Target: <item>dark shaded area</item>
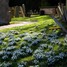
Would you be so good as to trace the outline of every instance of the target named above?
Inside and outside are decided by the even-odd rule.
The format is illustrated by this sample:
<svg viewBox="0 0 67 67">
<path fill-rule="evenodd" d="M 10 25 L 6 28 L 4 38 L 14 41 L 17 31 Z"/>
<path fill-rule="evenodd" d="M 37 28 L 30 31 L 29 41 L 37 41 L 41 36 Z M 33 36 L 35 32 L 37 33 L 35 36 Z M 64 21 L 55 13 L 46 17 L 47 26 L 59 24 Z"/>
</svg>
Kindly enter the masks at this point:
<svg viewBox="0 0 67 67">
<path fill-rule="evenodd" d="M 9 0 L 9 5 L 10 7 L 15 6 L 21 6 L 22 4 L 26 4 L 24 5 L 28 8 L 26 9 L 33 9 L 31 10 L 37 9 L 37 8 L 42 6 L 42 4 L 44 4 L 50 6 L 55 6 L 59 3 L 58 2 L 64 3 L 64 5 L 66 0 Z"/>
<path fill-rule="evenodd" d="M 39 12 L 39 11 L 41 0 L 9 0 L 9 7 L 18 6 L 22 6 L 22 4 L 25 4 L 26 12 L 26 13 L 30 11 L 30 10 L 34 11 L 35 10 Z"/>
<path fill-rule="evenodd" d="M 17 6 L 22 6 L 20 5 L 25 4 L 26 12 L 26 13 L 30 11 L 31 9 L 34 13 L 35 9 L 38 13 L 40 8 L 40 7 L 45 6 L 57 6 L 59 2 L 61 2 L 65 4 L 65 0 L 9 0 L 9 5 L 10 7 Z"/>
<path fill-rule="evenodd" d="M 51 6 L 57 6 L 59 2 L 60 3 L 63 3 L 65 6 L 65 0 L 48 0 L 48 4 L 49 2 Z"/>
<path fill-rule="evenodd" d="M 9 5 L 10 7 L 17 6 L 21 6 L 24 2 L 24 0 L 9 0 Z"/>
<path fill-rule="evenodd" d="M 45 11 L 43 10 L 41 10 L 40 13 L 40 15 L 45 15 Z"/>
<path fill-rule="evenodd" d="M 31 0 L 26 0 L 28 1 L 24 0 L 9 0 L 9 5 L 10 7 L 15 6 L 22 6 L 20 5 L 25 4 L 25 7 L 28 7 L 26 8 L 31 10 L 32 8 L 32 10 L 37 9 L 39 8 L 37 7 L 40 7 L 41 0 L 33 0 L 35 1 Z"/>
</svg>

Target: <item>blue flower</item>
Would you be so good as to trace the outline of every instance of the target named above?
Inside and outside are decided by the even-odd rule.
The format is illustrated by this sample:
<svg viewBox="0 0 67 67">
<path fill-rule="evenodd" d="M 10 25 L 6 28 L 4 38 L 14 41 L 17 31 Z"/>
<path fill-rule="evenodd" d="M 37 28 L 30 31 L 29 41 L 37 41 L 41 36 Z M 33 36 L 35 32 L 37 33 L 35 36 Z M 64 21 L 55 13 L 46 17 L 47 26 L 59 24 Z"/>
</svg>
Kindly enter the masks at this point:
<svg viewBox="0 0 67 67">
<path fill-rule="evenodd" d="M 45 54 L 43 50 L 38 49 L 34 51 L 33 55 L 35 59 L 42 60 L 45 58 Z"/>
<path fill-rule="evenodd" d="M 18 62 L 18 67 L 26 67 L 27 63 L 28 62 L 23 62 L 23 61 L 19 63 Z"/>
<path fill-rule="evenodd" d="M 35 64 L 39 64 L 39 61 L 38 60 L 34 60 L 33 63 Z"/>
<path fill-rule="evenodd" d="M 35 40 L 30 44 L 33 46 L 34 46 L 41 42 L 41 39 L 37 39 Z"/>
<path fill-rule="evenodd" d="M 8 62 L 4 62 L 0 64 L 0 67 L 12 67 L 12 63 Z"/>
<path fill-rule="evenodd" d="M 9 56 L 5 55 L 3 56 L 2 57 L 3 61 L 4 60 L 8 59 L 8 57 Z"/>
<path fill-rule="evenodd" d="M 46 44 L 40 44 L 40 47 L 39 48 L 43 49 L 48 48 L 48 45 Z"/>
<path fill-rule="evenodd" d="M 7 47 L 6 50 L 9 51 L 15 50 L 17 48 L 14 46 L 9 46 L 11 47 Z"/>
</svg>

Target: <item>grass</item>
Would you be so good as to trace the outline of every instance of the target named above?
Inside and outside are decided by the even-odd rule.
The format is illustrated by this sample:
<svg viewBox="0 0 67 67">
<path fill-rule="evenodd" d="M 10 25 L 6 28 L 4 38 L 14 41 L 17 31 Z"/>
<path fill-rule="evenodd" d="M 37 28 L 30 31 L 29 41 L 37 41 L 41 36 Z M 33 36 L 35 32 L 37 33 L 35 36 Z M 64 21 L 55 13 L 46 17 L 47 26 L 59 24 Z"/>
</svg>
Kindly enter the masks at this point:
<svg viewBox="0 0 67 67">
<path fill-rule="evenodd" d="M 23 61 L 27 61 L 28 62 L 33 60 L 35 58 L 31 56 L 28 57 L 26 57 L 19 60 L 19 62 Z"/>
<path fill-rule="evenodd" d="M 12 18 L 11 21 L 24 21 L 29 18 L 25 17 L 14 17 L 16 18 Z"/>
<path fill-rule="evenodd" d="M 18 21 L 24 21 L 29 18 L 25 17 L 24 18 L 22 17 L 18 17 L 16 18 L 12 18 L 10 24 L 15 24 L 20 22 Z"/>
<path fill-rule="evenodd" d="M 52 19 L 48 16 L 46 15 L 44 16 L 40 16 L 32 17 L 28 18 L 30 17 L 22 17 L 12 18 L 10 24 L 16 24 L 24 21 L 29 22 L 40 22 L 41 20 L 41 22 L 48 19 Z"/>
<path fill-rule="evenodd" d="M 30 24 L 22 26 L 15 27 L 6 29 L 3 30 L 5 31 L 1 30 L 0 31 L 2 32 L 6 32 L 11 30 L 15 30 L 22 31 L 20 30 L 25 31 L 32 29 L 34 30 L 32 31 L 36 30 L 36 31 L 38 30 L 34 27 L 39 27 L 39 29 L 41 29 L 47 26 L 50 26 L 50 28 L 52 24 L 55 24 L 54 20 L 50 17 L 46 15 L 47 16 L 40 16 L 32 18 L 29 18 L 25 20 L 30 21 L 37 20 L 39 22 L 31 24 Z M 14 20 L 10 21 L 13 22 L 13 21 Z M 16 19 L 18 19 L 17 17 Z M 14 19 L 14 18 L 13 17 L 13 19 Z M 18 20 L 18 22 L 19 22 L 19 21 Z"/>
</svg>

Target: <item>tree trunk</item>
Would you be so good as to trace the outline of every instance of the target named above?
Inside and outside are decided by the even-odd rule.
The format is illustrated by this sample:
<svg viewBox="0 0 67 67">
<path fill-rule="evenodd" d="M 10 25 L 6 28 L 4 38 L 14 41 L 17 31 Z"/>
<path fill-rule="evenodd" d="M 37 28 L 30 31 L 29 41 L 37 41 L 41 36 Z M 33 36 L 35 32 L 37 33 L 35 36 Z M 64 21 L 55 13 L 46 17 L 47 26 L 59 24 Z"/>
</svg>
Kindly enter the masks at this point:
<svg viewBox="0 0 67 67">
<path fill-rule="evenodd" d="M 10 19 L 9 8 L 9 4 L 8 6 L 9 0 L 0 0 L 0 25 L 10 24 L 9 23 L 9 22 L 11 18 Z"/>
<path fill-rule="evenodd" d="M 66 1 L 66 11 L 67 9 L 67 0 Z"/>
</svg>

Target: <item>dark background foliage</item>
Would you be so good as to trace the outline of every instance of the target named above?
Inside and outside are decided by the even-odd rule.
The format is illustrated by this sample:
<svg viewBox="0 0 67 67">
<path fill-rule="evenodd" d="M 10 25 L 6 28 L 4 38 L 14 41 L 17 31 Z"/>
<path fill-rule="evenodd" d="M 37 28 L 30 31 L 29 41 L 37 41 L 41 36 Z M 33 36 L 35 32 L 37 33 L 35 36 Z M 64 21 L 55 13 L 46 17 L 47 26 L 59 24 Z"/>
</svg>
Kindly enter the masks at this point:
<svg viewBox="0 0 67 67">
<path fill-rule="evenodd" d="M 25 4 L 26 12 L 30 11 L 28 10 L 34 10 L 32 11 L 36 10 L 39 11 L 40 7 L 49 6 L 55 6 L 59 3 L 57 2 L 61 2 L 65 4 L 65 0 L 9 0 L 9 5 L 10 7 L 15 6 L 22 6 L 20 5 Z"/>
<path fill-rule="evenodd" d="M 33 6 L 31 7 L 36 6 L 38 6 L 36 5 L 41 6 L 41 4 L 46 4 L 52 6 L 56 6 L 58 2 L 66 3 L 65 2 L 65 0 L 9 0 L 9 5 L 10 7 L 18 5 L 20 6 L 21 5 L 24 3 L 26 6 Z"/>
</svg>

